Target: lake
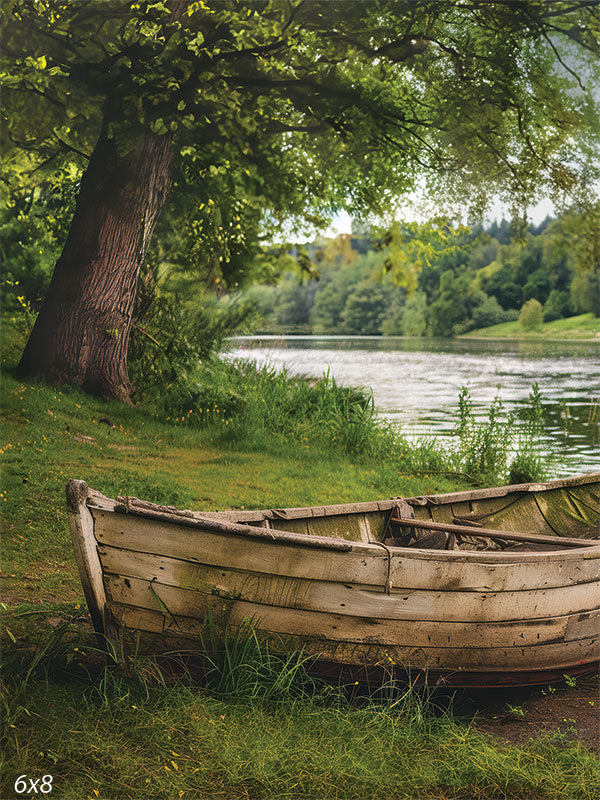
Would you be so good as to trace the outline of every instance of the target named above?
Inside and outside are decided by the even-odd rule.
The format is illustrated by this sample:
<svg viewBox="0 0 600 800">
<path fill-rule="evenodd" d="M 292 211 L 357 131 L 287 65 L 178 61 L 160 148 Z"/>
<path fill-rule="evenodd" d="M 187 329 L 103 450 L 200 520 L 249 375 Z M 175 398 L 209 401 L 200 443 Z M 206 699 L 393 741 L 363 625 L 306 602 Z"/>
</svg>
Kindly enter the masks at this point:
<svg viewBox="0 0 600 800">
<path fill-rule="evenodd" d="M 482 414 L 498 394 L 507 409 L 514 412 L 517 425 L 533 383 L 538 382 L 544 405 L 546 428 L 540 447 L 554 458 L 552 472 L 558 476 L 600 470 L 599 426 L 600 386 L 600 345 L 594 342 L 568 341 L 447 340 L 394 337 L 290 336 L 246 336 L 230 340 L 229 357 L 249 358 L 297 373 L 320 377 L 328 369 L 339 384 L 372 388 L 377 411 L 412 437 L 429 436 L 450 437 L 456 421 L 459 390 L 465 385 L 469 387 L 475 410 Z"/>
</svg>

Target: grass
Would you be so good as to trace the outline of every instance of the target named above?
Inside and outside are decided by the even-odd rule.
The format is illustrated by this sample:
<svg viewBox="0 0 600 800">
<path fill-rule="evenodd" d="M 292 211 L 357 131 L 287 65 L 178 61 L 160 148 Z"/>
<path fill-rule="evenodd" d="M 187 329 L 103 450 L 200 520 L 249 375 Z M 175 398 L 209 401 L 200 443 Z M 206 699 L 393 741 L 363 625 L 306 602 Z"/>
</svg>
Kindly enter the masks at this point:
<svg viewBox="0 0 600 800">
<path fill-rule="evenodd" d="M 589 340 L 597 338 L 600 333 L 600 319 L 591 313 L 588 313 L 544 323 L 538 331 L 524 331 L 517 321 L 507 322 L 471 331 L 458 338 L 480 337 L 530 339 L 574 339 Z"/>
<path fill-rule="evenodd" d="M 159 419 L 155 412 L 95 400 L 76 390 L 19 382 L 8 372 L 2 380 L 3 438 L 0 448 L 4 464 L 0 499 L 4 528 L 2 556 L 4 610 L 2 616 L 4 730 L 1 797 L 13 798 L 16 777 L 53 775 L 53 795 L 68 800 L 175 798 L 227 799 L 308 798 L 388 799 L 397 798 L 593 798 L 599 791 L 597 765 L 590 752 L 559 737 L 538 739 L 511 747 L 476 731 L 470 722 L 434 712 L 421 697 L 409 692 L 386 703 L 365 699 L 351 702 L 344 692 L 316 685 L 306 678 L 302 653 L 278 660 L 246 632 L 224 644 L 208 631 L 201 686 L 184 676 L 169 684 L 152 659 L 139 659 L 127 676 L 120 667 L 104 664 L 90 631 L 66 523 L 64 486 L 69 477 L 81 478 L 110 496 L 129 494 L 189 508 L 266 507 L 340 502 L 466 488 L 457 478 L 406 470 L 400 461 L 352 456 L 345 447 L 327 447 L 315 437 L 297 438 L 293 427 L 268 436 L 260 425 L 246 437 L 216 418 L 216 411 L 198 427 L 182 417 Z M 309 406 L 319 396 L 303 386 Z"/>
<path fill-rule="evenodd" d="M 279 667 L 280 691 L 263 696 L 253 690 L 264 678 L 236 686 L 217 685 L 211 690 L 180 679 L 167 685 L 152 663 L 140 661 L 130 676 L 106 666 L 88 676 L 81 667 L 81 652 L 87 648 L 81 637 L 56 634 L 32 653 L 14 648 L 13 655 L 21 656 L 20 671 L 12 670 L 4 686 L 5 721 L 2 772 L 2 797 L 13 797 L 11 790 L 18 775 L 51 775 L 58 796 L 67 800 L 175 798 L 246 800 L 293 798 L 341 798 L 358 800 L 407 798 L 478 798 L 484 800 L 503 798 L 596 798 L 600 785 L 596 759 L 588 752 L 559 735 L 539 738 L 518 746 L 504 745 L 430 704 L 432 700 L 408 689 L 385 704 L 368 698 L 352 702 L 339 689 L 303 688 L 295 676 L 303 669 L 299 661 Z M 238 667 L 247 659 L 248 637 L 237 646 Z M 266 658 L 254 649 L 251 657 L 253 664 Z M 291 675 L 296 691 L 284 680 Z"/>
<path fill-rule="evenodd" d="M 217 387 L 227 386 L 227 394 L 223 393 L 220 411 L 226 413 L 226 418 L 221 417 L 220 440 L 231 446 L 243 446 L 261 451 L 271 449 L 274 440 L 308 446 L 327 452 L 350 455 L 356 462 L 369 463 L 401 462 L 405 471 L 453 470 L 448 453 L 433 442 L 417 445 L 408 442 L 399 430 L 382 419 L 377 413 L 370 389 L 340 386 L 327 370 L 321 378 L 291 374 L 286 370 L 267 365 L 258 366 L 253 360 L 217 361 L 199 376 L 209 393 L 217 391 Z M 229 397 L 232 409 L 227 408 Z"/>
</svg>

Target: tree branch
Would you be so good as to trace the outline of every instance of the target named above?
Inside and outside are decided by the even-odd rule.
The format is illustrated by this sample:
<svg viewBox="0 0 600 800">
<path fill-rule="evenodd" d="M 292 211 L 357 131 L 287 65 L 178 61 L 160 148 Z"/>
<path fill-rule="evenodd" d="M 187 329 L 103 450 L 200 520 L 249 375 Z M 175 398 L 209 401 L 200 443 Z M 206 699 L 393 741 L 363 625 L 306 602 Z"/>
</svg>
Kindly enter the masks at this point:
<svg viewBox="0 0 600 800">
<path fill-rule="evenodd" d="M 75 153 L 89 161 L 91 156 L 62 140 L 56 133 L 53 133 L 54 137 L 63 147 L 68 150 Z"/>
<path fill-rule="evenodd" d="M 32 175 L 39 170 L 42 169 L 59 155 L 59 151 L 56 151 L 48 158 L 40 164 L 34 168 L 30 170 L 25 174 Z"/>
</svg>

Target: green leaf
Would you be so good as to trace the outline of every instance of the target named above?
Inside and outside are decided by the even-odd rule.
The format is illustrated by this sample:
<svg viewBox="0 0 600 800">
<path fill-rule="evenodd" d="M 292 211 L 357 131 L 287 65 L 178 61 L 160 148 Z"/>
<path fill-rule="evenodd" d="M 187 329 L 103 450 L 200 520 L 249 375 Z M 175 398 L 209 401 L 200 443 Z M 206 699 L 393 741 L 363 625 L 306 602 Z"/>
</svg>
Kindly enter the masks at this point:
<svg viewBox="0 0 600 800">
<path fill-rule="evenodd" d="M 160 118 L 155 120 L 151 124 L 151 129 L 154 133 L 158 135 L 162 135 L 166 133 L 168 129 L 163 119 Z"/>
</svg>

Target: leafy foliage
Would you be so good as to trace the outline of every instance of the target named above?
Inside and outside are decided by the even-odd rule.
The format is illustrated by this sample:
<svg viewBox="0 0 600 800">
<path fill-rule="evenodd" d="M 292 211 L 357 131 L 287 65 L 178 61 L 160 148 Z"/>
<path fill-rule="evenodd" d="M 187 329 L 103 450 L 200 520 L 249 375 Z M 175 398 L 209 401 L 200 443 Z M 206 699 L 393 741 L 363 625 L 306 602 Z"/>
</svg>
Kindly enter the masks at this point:
<svg viewBox="0 0 600 800">
<path fill-rule="evenodd" d="M 252 307 L 246 303 L 225 299 L 220 302 L 208 294 L 201 303 L 187 306 L 172 295 L 155 298 L 135 330 L 130 342 L 129 359 L 130 373 L 136 389 L 135 396 L 137 400 L 151 405 L 160 412 L 169 412 L 173 417 L 182 415 L 192 408 L 213 407 L 217 399 L 200 386 L 197 376 L 199 365 L 215 356 L 222 348 L 227 337 L 241 325 L 252 312 Z M 241 403 L 241 399 L 230 393 L 229 402 L 225 404 L 231 410 Z M 217 398 L 223 404 L 223 391 Z"/>
<path fill-rule="evenodd" d="M 502 478 L 511 483 L 521 483 L 546 479 L 548 461 L 539 453 L 540 435 L 543 429 L 544 412 L 538 386 L 534 384 L 524 408 L 525 423 L 519 436 L 515 436 L 513 414 L 504 414 L 502 400 L 497 396 L 489 407 L 477 416 L 467 387 L 461 387 L 458 402 L 458 420 L 454 432 L 457 441 L 454 450 L 454 460 L 457 468 L 468 474 L 477 476 L 484 483 Z"/>
<path fill-rule="evenodd" d="M 543 311 L 542 306 L 538 300 L 534 298 L 525 302 L 523 305 L 519 315 L 519 325 L 526 331 L 532 331 L 540 328 L 543 322 Z"/>
<path fill-rule="evenodd" d="M 48 180 L 36 182 L 35 175 L 30 175 L 30 184 L 26 187 L 10 190 L 6 188 L 2 200 L 3 211 L 1 224 L 0 255 L 3 264 L 2 305 L 5 310 L 12 310 L 22 305 L 18 297 L 38 308 L 45 296 L 55 263 L 60 253 L 74 208 L 77 186 L 76 173 L 71 170 L 59 174 Z"/>
<path fill-rule="evenodd" d="M 503 405 L 499 397 L 494 399 L 483 420 L 476 419 L 468 387 L 464 387 L 460 390 L 458 402 L 458 420 L 454 433 L 458 441 L 456 455 L 457 467 L 469 474 L 488 477 L 497 476 L 504 472 L 512 440 L 512 416 L 502 417 Z"/>
<path fill-rule="evenodd" d="M 322 225 L 335 209 L 384 214 L 394 209 L 397 196 L 435 186 L 446 207 L 469 204 L 479 214 L 492 185 L 503 191 L 515 210 L 552 191 L 587 201 L 597 175 L 597 102 L 593 93 L 598 47 L 598 10 L 586 0 L 515 3 L 495 1 L 417 3 L 340 0 L 283 3 L 277 0 L 197 2 L 136 0 L 80 4 L 65 0 L 12 0 L 3 7 L 2 83 L 4 91 L 3 134 L 9 194 L 26 194 L 33 173 L 38 181 L 68 170 L 77 178 L 88 163 L 85 200 L 103 220 L 115 198 L 128 197 L 128 181 L 154 198 L 137 250 L 123 246 L 114 235 L 94 254 L 94 234 L 78 274 L 103 275 L 109 252 L 116 248 L 115 270 L 137 275 L 157 213 L 172 182 L 173 192 L 149 258 L 158 267 L 194 272 L 205 285 L 238 287 L 255 259 L 262 274 L 270 270 L 261 240 L 290 225 Z M 57 333 L 65 323 L 52 315 L 53 306 L 44 306 L 21 365 L 22 373 L 84 383 L 92 390 L 128 400 L 130 391 L 122 346 L 113 376 L 80 340 L 62 352 Z M 440 223 L 416 237 L 407 225 L 390 229 L 386 265 L 410 292 L 417 287 L 419 269 L 458 232 Z M 96 310 L 94 324 L 76 330 L 75 338 L 121 328 L 130 337 L 132 281 L 109 281 L 116 296 L 106 299 L 106 314 L 126 317 L 120 328 L 102 324 L 97 298 L 83 296 L 94 280 L 81 281 L 76 301 Z M 149 142 L 163 152 L 157 186 L 150 190 L 143 165 L 131 179 L 116 168 L 110 193 L 100 176 L 107 152 L 115 164 L 134 163 Z M 458 311 L 448 306 L 449 277 L 437 297 L 441 334 L 464 328 L 459 312 L 472 318 L 474 303 L 463 289 Z M 79 255 L 75 247 L 70 259 L 58 260 L 56 294 L 69 294 L 70 273 Z M 357 295 L 339 319 L 352 329 L 365 307 Z M 520 297 L 549 295 L 542 276 Z M 369 331 L 382 324 L 369 310 Z M 69 243 L 79 241 L 77 227 Z M 298 252 L 301 269 L 308 261 Z"/>
<path fill-rule="evenodd" d="M 357 284 L 347 297 L 341 319 L 345 331 L 351 334 L 375 335 L 380 332 L 382 323 L 386 311 L 389 290 L 380 284 L 369 281 L 364 281 Z"/>
<path fill-rule="evenodd" d="M 544 321 L 551 321 L 568 317 L 572 314 L 572 310 L 571 297 L 569 291 L 553 289 L 550 293 L 543 307 L 543 313 Z"/>
<path fill-rule="evenodd" d="M 151 2 L 73 4 L 70 0 L 14 0 L 3 8 L 4 143 L 9 185 L 25 187 L 31 178 L 84 168 L 103 123 L 123 154 L 135 148 L 144 131 L 172 138 L 175 158 L 172 201 L 159 229 L 160 250 L 181 266 L 199 268 L 204 279 L 239 281 L 258 252 L 259 236 L 292 219 L 319 224 L 337 207 L 346 205 L 360 215 L 366 209 L 382 211 L 421 181 L 445 183 L 444 205 L 452 205 L 450 197 L 469 197 L 480 207 L 483 196 L 477 187 L 504 186 L 513 203 L 546 193 L 549 185 L 570 192 L 594 182 L 595 105 L 587 86 L 593 87 L 595 63 L 590 53 L 597 52 L 597 11 L 586 2 L 534 1 L 520 7 L 503 3 L 292 2 Z M 408 253 L 402 231 L 391 229 L 390 263 L 414 283 L 414 253 Z M 429 259 L 436 235 L 428 241 L 408 239 L 419 244 L 419 258 Z"/>
<path fill-rule="evenodd" d="M 513 458 L 509 465 L 508 482 L 514 484 L 538 481 L 544 480 L 548 472 L 549 462 L 548 458 L 543 456 L 540 452 L 545 422 L 545 416 L 542 399 L 537 381 L 533 385 L 524 408 L 524 415 L 525 425 L 519 438 Z"/>
</svg>

